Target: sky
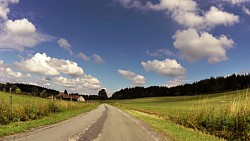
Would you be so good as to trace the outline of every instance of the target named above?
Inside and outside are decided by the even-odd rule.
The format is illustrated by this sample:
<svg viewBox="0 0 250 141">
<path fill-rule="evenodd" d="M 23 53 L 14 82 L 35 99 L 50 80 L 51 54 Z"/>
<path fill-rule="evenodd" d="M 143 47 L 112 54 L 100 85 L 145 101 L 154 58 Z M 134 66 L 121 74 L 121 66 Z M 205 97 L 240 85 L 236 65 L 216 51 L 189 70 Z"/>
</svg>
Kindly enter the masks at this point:
<svg viewBox="0 0 250 141">
<path fill-rule="evenodd" d="M 32 84 L 62 91 L 66 88 L 69 93 L 96 94 L 104 87 L 110 96 L 114 92 L 126 87 L 145 86 L 163 86 L 170 87 L 182 84 L 194 82 L 211 77 L 226 76 L 234 73 L 241 74 L 250 73 L 250 50 L 249 46 L 250 36 L 250 0 L 213 0 L 207 1 L 197 0 L 76 0 L 0 0 L 0 83 L 12 82 Z"/>
</svg>

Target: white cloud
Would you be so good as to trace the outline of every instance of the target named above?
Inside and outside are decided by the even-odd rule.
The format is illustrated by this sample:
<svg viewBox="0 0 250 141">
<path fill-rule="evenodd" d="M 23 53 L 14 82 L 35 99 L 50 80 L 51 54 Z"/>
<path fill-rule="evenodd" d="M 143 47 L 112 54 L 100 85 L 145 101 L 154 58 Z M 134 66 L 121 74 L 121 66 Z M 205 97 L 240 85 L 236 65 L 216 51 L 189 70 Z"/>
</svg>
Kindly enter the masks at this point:
<svg viewBox="0 0 250 141">
<path fill-rule="evenodd" d="M 234 5 L 243 4 L 241 3 L 249 2 L 250 0 L 223 0 L 229 2 Z"/>
<path fill-rule="evenodd" d="M 19 3 L 19 0 L 0 0 L 0 51 L 14 51 L 12 50 L 22 51 L 26 48 L 31 48 L 43 42 L 46 42 L 51 41 L 52 37 L 48 35 L 38 32 L 34 24 L 27 19 L 25 18 L 21 19 L 13 20 L 8 19 L 8 14 L 10 13 L 9 4 Z"/>
<path fill-rule="evenodd" d="M 177 31 L 173 37 L 174 41 L 174 47 L 181 51 L 181 56 L 189 61 L 200 60 L 198 59 L 204 58 L 208 58 L 209 63 L 216 63 L 222 61 L 229 59 L 228 58 L 226 54 L 227 49 L 233 47 L 234 43 L 233 39 L 228 39 L 225 35 L 221 35 L 221 36 L 217 38 L 213 36 L 213 35 L 206 32 L 202 32 L 199 34 L 196 29 L 189 28 L 189 29 L 181 31 Z"/>
<path fill-rule="evenodd" d="M 84 60 L 85 61 L 91 60 L 90 59 L 90 57 L 89 57 L 83 53 L 81 52 L 76 56 Z"/>
<path fill-rule="evenodd" d="M 197 10 L 197 3 L 195 1 L 191 0 L 160 0 L 159 3 L 154 4 L 150 1 L 147 2 L 146 7 L 149 9 L 157 11 L 164 11 L 168 10 L 172 12 L 175 11 L 180 10 L 178 11 L 182 10 L 181 11 L 189 12 L 193 11 L 193 12 Z"/>
<path fill-rule="evenodd" d="M 206 27 L 212 28 L 218 25 L 220 25 L 229 26 L 234 25 L 234 24 L 239 22 L 239 16 L 235 15 L 234 14 L 222 11 L 217 8 L 213 6 L 211 6 L 210 9 L 210 11 L 206 12 L 204 16 L 204 20 L 206 25 L 208 26 Z"/>
<path fill-rule="evenodd" d="M 250 16 L 250 10 L 246 7 L 244 5 L 242 9 L 244 13 Z"/>
<path fill-rule="evenodd" d="M 3 75 L 4 72 L 7 66 L 6 65 L 3 60 L 0 60 L 0 76 Z"/>
<path fill-rule="evenodd" d="M 62 76 L 58 77 L 55 78 L 55 82 L 60 85 L 64 86 L 66 88 L 70 88 L 76 90 L 74 91 L 78 91 L 81 90 L 85 88 L 93 90 L 97 90 L 101 88 L 101 84 L 99 80 L 96 78 L 90 75 L 84 75 L 82 76 L 77 78 L 73 78 L 69 79 Z"/>
<path fill-rule="evenodd" d="M 5 21 L 7 22 L 3 24 L 1 23 L 0 23 L 3 28 L 4 29 L 0 30 L 0 50 L 14 50 L 23 51 L 25 47 L 26 48 L 31 48 L 35 46 L 40 43 L 49 41 L 53 38 L 51 36 L 47 35 L 41 33 L 36 31 L 36 27 L 30 22 L 26 19 L 24 17 L 24 19 L 12 21 L 12 20 Z"/>
<path fill-rule="evenodd" d="M 158 73 L 159 74 L 171 77 L 179 77 L 185 75 L 186 71 L 186 69 L 181 66 L 176 60 L 166 59 L 167 60 L 160 61 L 156 60 L 144 62 L 141 62 L 142 65 L 146 71 L 154 71 Z"/>
<path fill-rule="evenodd" d="M 28 84 L 30 85 L 39 86 L 37 83 L 33 82 L 29 82 Z"/>
<path fill-rule="evenodd" d="M 154 57 L 160 57 L 165 55 L 170 56 L 174 56 L 176 55 L 169 50 L 167 49 L 158 49 L 157 51 L 153 52 L 149 52 L 149 50 L 147 50 L 147 55 Z"/>
<path fill-rule="evenodd" d="M 82 68 L 80 68 L 77 64 L 77 63 L 67 60 L 62 59 L 52 58 L 48 56 L 44 53 L 43 54 L 37 53 L 32 58 L 18 62 L 14 63 L 17 64 L 15 65 L 22 69 L 29 72 L 47 75 L 56 76 L 54 75 L 59 75 L 62 73 L 69 75 L 73 77 L 82 75 L 84 73 Z"/>
<path fill-rule="evenodd" d="M 73 51 L 71 49 L 71 45 L 66 39 L 62 38 L 60 38 L 57 42 L 59 46 L 63 48 L 68 51 L 69 51 L 70 54 L 73 54 Z"/>
<path fill-rule="evenodd" d="M 13 20 L 7 20 L 7 23 L 6 21 L 5 25 L 7 29 L 15 34 L 26 34 L 35 33 L 36 29 L 36 27 L 30 22 L 26 19 L 24 17 L 24 19 L 12 21 Z"/>
<path fill-rule="evenodd" d="M 21 72 L 16 72 L 12 71 L 12 69 L 11 68 L 7 68 L 6 71 L 9 76 L 16 78 L 23 78 L 23 76 Z"/>
<path fill-rule="evenodd" d="M 19 0 L 0 0 L 0 18 L 4 19 L 2 20 L 7 20 L 8 18 L 8 16 L 7 16 L 10 11 L 9 7 L 8 6 L 13 3 L 13 4 L 18 3 L 19 3 Z"/>
<path fill-rule="evenodd" d="M 139 1 L 136 3 L 141 3 L 136 6 L 132 6 L 135 1 L 136 0 L 116 0 L 116 2 L 118 2 L 122 5 L 127 8 L 135 8 L 151 10 L 158 11 L 162 11 L 171 16 L 178 24 L 183 25 L 187 27 L 190 27 L 200 29 L 210 30 L 210 29 L 220 25 L 228 26 L 229 25 L 234 25 L 234 24 L 239 22 L 239 16 L 223 11 L 222 11 L 217 8 L 213 6 L 211 6 L 209 11 L 206 12 L 200 9 L 199 8 L 197 3 L 193 0 L 159 0 L 159 2 L 153 3 L 151 1 L 147 1 L 145 5 Z"/>
<path fill-rule="evenodd" d="M 132 84 L 136 86 L 137 85 L 141 85 L 145 84 L 146 79 L 145 78 L 144 76 L 136 74 L 136 73 L 130 71 L 124 70 L 118 70 L 119 75 L 120 74 L 126 79 L 132 82 Z"/>
<path fill-rule="evenodd" d="M 164 86 L 168 87 L 170 87 L 168 88 L 173 87 L 185 84 L 191 81 L 187 80 L 184 80 L 176 79 L 175 80 L 171 80 L 167 82 Z"/>
<path fill-rule="evenodd" d="M 73 77 L 82 75 L 84 73 L 82 68 L 78 66 L 79 65 L 75 62 L 68 60 L 53 58 L 51 58 L 51 60 L 47 62 L 49 66 L 50 66 L 56 69 L 58 72 L 63 73 L 69 75 Z"/>
<path fill-rule="evenodd" d="M 0 4 L 0 17 L 5 20 L 7 19 L 7 16 L 10 11 L 10 10 L 7 5 L 8 4 L 4 4 L 0 2 L 1 6 Z"/>
<path fill-rule="evenodd" d="M 101 56 L 94 54 L 93 53 L 93 58 L 95 63 L 101 64 L 105 62 L 103 58 L 101 58 Z"/>
</svg>

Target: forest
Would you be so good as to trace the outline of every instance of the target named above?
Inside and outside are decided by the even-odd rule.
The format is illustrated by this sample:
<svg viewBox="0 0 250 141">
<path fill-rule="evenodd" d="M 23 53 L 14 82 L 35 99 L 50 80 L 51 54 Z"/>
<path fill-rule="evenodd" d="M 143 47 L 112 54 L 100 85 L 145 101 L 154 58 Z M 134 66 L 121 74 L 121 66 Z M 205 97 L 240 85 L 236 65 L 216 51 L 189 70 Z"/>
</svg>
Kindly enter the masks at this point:
<svg viewBox="0 0 250 141">
<path fill-rule="evenodd" d="M 189 96 L 207 94 L 211 94 L 219 92 L 225 92 L 229 91 L 242 89 L 249 88 L 250 82 L 250 74 L 238 75 L 239 74 L 235 74 L 225 77 L 210 77 L 209 79 L 205 79 L 191 84 L 185 84 L 169 88 L 164 86 L 151 86 L 146 88 L 142 87 L 127 88 L 119 90 L 112 95 L 111 99 L 129 99 L 136 98 L 149 97 L 170 96 Z"/>
<path fill-rule="evenodd" d="M 38 97 L 46 98 L 50 96 L 55 96 L 59 94 L 59 91 L 53 89 L 49 89 L 44 87 L 34 85 L 18 83 L 8 83 L 8 82 L 5 84 L 0 83 L 0 91 L 9 92 L 10 88 L 12 88 L 12 93 L 18 94 L 27 95 Z M 81 95 L 86 100 L 99 100 L 100 98 L 100 96 L 98 95 L 84 95 L 77 93 L 70 93 L 70 95 Z M 106 97 L 105 99 L 107 99 Z"/>
</svg>

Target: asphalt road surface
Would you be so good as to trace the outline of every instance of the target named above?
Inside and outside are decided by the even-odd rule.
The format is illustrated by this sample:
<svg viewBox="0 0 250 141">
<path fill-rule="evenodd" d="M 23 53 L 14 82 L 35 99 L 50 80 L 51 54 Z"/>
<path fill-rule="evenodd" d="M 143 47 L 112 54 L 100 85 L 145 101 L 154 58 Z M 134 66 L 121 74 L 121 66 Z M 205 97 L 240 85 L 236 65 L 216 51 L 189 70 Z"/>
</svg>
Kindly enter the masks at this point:
<svg viewBox="0 0 250 141">
<path fill-rule="evenodd" d="M 122 111 L 114 107 L 107 104 L 102 104 L 96 109 L 92 111 L 87 113 L 70 119 L 60 123 L 49 126 L 39 128 L 29 132 L 25 133 L 18 134 L 1 139 L 0 140 L 9 141 L 70 141 L 159 141 L 163 140 L 160 135 L 149 128 L 144 124 L 133 117 Z"/>
</svg>

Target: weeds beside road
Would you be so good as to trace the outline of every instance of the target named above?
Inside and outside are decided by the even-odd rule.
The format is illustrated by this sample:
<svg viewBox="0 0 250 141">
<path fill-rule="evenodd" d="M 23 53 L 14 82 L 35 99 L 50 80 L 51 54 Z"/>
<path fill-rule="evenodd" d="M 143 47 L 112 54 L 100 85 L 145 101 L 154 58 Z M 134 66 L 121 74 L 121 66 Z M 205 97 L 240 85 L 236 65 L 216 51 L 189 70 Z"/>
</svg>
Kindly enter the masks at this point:
<svg viewBox="0 0 250 141">
<path fill-rule="evenodd" d="M 245 141 L 250 140 L 250 95 L 247 90 L 236 91 L 225 93 L 216 94 L 203 96 L 196 96 L 174 97 L 168 97 L 146 98 L 129 100 L 109 101 L 115 105 L 127 109 L 136 115 L 143 115 L 139 113 L 144 113 L 152 116 L 153 115 L 163 120 L 167 123 L 171 122 L 180 125 L 199 131 L 219 137 L 228 140 L 241 140 Z M 167 130 L 162 126 L 160 130 Z M 150 120 L 145 122 L 151 123 Z"/>
<path fill-rule="evenodd" d="M 13 104 L 11 108 L 8 99 L 8 93 L 0 92 L 0 137 L 16 133 L 21 132 L 40 126 L 56 123 L 60 121 L 65 120 L 69 118 L 91 110 L 97 107 L 98 103 L 82 103 L 66 101 L 58 100 L 52 100 L 35 97 L 26 96 L 18 95 L 13 95 Z"/>
</svg>

